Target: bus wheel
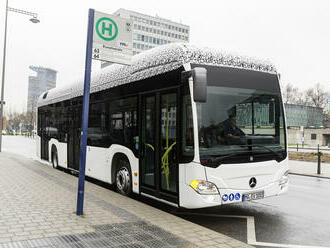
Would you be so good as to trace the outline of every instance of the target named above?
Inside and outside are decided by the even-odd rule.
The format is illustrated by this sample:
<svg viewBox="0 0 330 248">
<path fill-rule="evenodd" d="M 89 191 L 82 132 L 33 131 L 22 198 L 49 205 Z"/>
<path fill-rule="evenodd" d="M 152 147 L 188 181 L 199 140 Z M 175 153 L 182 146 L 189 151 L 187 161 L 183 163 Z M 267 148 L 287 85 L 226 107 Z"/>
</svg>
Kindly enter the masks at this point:
<svg viewBox="0 0 330 248">
<path fill-rule="evenodd" d="M 52 160 L 52 164 L 53 168 L 56 168 L 54 169 L 58 168 L 58 158 L 57 151 L 54 151 L 53 153 Z"/>
<path fill-rule="evenodd" d="M 119 168 L 116 172 L 116 185 L 118 192 L 124 195 L 130 195 L 131 191 L 132 193 L 131 176 L 128 162 L 121 160 L 118 162 L 120 163 L 118 167 Z"/>
</svg>

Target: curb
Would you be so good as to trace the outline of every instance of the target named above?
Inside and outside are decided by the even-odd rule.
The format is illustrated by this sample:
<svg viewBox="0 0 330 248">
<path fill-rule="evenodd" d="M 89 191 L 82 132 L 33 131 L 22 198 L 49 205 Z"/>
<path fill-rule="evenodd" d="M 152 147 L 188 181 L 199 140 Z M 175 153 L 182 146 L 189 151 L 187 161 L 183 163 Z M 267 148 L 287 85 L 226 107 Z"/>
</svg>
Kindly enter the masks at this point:
<svg viewBox="0 0 330 248">
<path fill-rule="evenodd" d="M 289 174 L 301 176 L 315 177 L 317 178 L 330 179 L 330 177 L 326 176 L 318 175 L 309 174 L 305 174 L 293 172 L 289 172 Z"/>
</svg>

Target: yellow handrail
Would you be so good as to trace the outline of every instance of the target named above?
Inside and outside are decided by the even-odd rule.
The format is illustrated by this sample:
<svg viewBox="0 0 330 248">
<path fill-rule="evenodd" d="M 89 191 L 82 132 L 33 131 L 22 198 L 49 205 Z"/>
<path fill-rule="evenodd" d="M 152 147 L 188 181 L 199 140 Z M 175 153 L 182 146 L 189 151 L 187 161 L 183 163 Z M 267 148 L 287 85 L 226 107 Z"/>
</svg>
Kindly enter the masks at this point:
<svg viewBox="0 0 330 248">
<path fill-rule="evenodd" d="M 169 189 L 169 168 L 168 155 L 169 153 L 172 149 L 175 144 L 176 146 L 176 142 L 174 142 L 171 146 L 167 148 L 161 159 L 162 161 L 162 166 L 165 173 L 166 181 L 166 187 L 168 191 Z"/>
<path fill-rule="evenodd" d="M 155 151 L 154 147 L 150 144 L 146 143 L 145 145 L 149 147 L 154 151 Z"/>
</svg>

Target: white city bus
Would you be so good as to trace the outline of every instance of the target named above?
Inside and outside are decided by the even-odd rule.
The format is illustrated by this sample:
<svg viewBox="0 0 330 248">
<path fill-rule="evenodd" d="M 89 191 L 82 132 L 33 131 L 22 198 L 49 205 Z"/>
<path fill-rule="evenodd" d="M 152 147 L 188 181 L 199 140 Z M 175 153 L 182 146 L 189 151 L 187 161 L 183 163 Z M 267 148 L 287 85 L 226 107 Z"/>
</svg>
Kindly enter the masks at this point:
<svg viewBox="0 0 330 248">
<path fill-rule="evenodd" d="M 121 194 L 137 193 L 178 207 L 191 208 L 200 208 L 257 199 L 282 194 L 288 190 L 288 165 L 285 120 L 278 75 L 273 65 L 249 58 L 231 55 L 208 49 L 201 49 L 185 44 L 172 44 L 152 49 L 133 57 L 131 66 L 111 65 L 92 77 L 86 162 L 86 175 L 93 178 L 115 185 Z M 79 169 L 83 81 L 61 88 L 56 88 L 42 94 L 38 102 L 38 124 L 37 155 L 43 160 L 49 161 L 55 167 L 62 167 L 73 170 Z"/>
</svg>

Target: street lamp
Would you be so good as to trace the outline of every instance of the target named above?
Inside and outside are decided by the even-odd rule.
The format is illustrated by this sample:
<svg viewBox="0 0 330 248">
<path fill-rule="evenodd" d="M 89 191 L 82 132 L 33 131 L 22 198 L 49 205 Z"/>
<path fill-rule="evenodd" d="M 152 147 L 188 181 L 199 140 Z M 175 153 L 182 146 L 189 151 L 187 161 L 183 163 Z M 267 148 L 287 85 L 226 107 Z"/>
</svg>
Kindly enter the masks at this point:
<svg viewBox="0 0 330 248">
<path fill-rule="evenodd" d="M 35 17 L 33 17 L 29 20 L 33 23 L 38 23 L 41 21 Z"/>
<path fill-rule="evenodd" d="M 1 96 L 0 105 L 0 151 L 1 153 L 2 147 L 2 128 L 3 130 L 2 123 L 3 113 L 4 95 L 4 91 L 5 73 L 5 69 L 6 51 L 6 46 L 7 26 L 7 21 L 8 11 L 16 12 L 17 13 L 27 15 L 33 17 L 29 20 L 33 23 L 38 23 L 40 22 L 38 18 L 36 13 L 30 12 L 23 10 L 12 8 L 8 7 L 8 0 L 6 0 L 6 4 L 5 23 L 4 44 L 3 51 L 3 59 L 2 78 Z"/>
</svg>

